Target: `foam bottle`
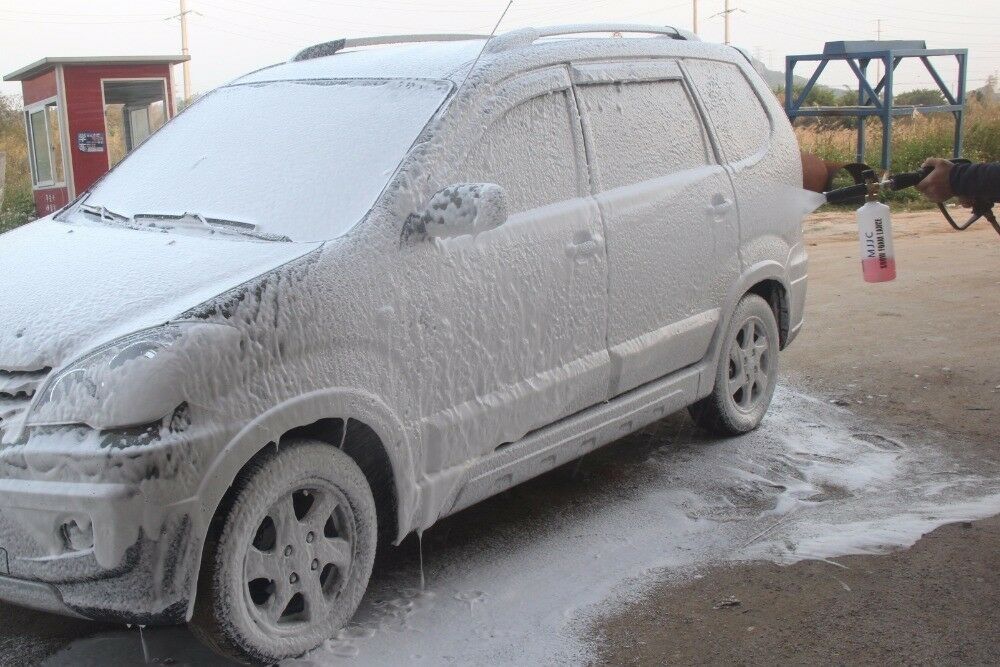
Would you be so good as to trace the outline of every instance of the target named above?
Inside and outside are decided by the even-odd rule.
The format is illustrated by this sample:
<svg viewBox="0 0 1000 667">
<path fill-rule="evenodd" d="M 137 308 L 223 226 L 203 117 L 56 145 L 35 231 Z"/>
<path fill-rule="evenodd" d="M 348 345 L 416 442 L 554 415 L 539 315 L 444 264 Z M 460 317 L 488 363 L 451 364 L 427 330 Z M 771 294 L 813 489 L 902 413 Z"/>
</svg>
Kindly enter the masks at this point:
<svg viewBox="0 0 1000 667">
<path fill-rule="evenodd" d="M 896 276 L 896 270 L 891 225 L 890 207 L 878 201 L 870 200 L 857 210 L 863 277 L 866 282 L 882 282 L 894 280 Z"/>
</svg>

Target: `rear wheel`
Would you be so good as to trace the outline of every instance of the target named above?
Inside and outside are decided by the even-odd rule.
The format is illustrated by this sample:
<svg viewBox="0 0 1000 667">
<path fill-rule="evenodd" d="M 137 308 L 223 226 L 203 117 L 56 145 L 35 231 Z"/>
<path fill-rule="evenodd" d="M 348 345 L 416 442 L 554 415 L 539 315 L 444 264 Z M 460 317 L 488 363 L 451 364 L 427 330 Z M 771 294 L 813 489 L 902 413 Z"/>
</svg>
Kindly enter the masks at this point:
<svg viewBox="0 0 1000 667">
<path fill-rule="evenodd" d="M 775 316 L 769 304 L 757 294 L 747 294 L 737 304 L 724 341 L 712 394 L 691 406 L 689 410 L 695 421 L 705 429 L 721 435 L 736 435 L 750 431 L 759 425 L 769 406 L 776 386 L 778 371 L 779 333 Z"/>
<path fill-rule="evenodd" d="M 269 664 L 300 655 L 333 635 L 354 613 L 367 586 L 375 556 L 377 535 L 376 512 L 371 490 L 362 472 L 348 455 L 324 443 L 300 440 L 251 463 L 234 485 L 234 493 L 217 518 L 205 546 L 192 631 L 219 654 L 244 662 Z"/>
</svg>

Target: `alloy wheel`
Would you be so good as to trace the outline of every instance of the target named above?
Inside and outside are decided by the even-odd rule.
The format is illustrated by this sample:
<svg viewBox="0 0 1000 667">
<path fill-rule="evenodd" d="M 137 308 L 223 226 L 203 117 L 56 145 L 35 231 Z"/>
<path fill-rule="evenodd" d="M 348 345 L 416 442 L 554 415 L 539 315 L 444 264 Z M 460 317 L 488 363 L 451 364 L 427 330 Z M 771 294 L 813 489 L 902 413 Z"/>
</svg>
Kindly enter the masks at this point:
<svg viewBox="0 0 1000 667">
<path fill-rule="evenodd" d="M 737 331 L 731 343 L 729 353 L 728 392 L 738 410 L 745 412 L 752 412 L 766 395 L 770 379 L 771 360 L 770 355 L 770 343 L 767 332 L 762 321 L 757 316 L 749 317 Z"/>
<path fill-rule="evenodd" d="M 270 633 L 283 634 L 299 632 L 303 626 L 324 621 L 348 579 L 353 560 L 355 534 L 353 514 L 345 497 L 329 484 L 317 482 L 284 494 L 273 503 L 261 520 L 244 556 L 244 593 L 247 607 L 256 623 Z"/>
</svg>

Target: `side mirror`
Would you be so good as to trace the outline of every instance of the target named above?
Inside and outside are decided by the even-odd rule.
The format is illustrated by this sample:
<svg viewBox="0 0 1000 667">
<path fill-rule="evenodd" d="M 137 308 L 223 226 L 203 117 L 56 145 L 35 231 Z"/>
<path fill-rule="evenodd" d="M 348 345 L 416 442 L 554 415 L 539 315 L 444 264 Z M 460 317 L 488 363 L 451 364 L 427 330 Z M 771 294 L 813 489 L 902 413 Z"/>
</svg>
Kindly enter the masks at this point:
<svg viewBox="0 0 1000 667">
<path fill-rule="evenodd" d="M 486 183 L 459 183 L 445 188 L 434 195 L 423 213 L 412 213 L 404 224 L 401 241 L 434 238 L 445 238 L 466 235 L 476 235 L 497 227 L 505 222 L 508 216 L 505 192 L 499 185 Z"/>
</svg>

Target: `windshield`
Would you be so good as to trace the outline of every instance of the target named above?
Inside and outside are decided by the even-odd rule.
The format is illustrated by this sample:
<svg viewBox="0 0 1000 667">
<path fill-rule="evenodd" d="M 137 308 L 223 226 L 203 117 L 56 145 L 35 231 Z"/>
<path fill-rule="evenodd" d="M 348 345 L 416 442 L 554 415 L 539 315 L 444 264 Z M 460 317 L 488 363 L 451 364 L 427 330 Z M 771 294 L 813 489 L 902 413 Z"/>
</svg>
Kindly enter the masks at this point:
<svg viewBox="0 0 1000 667">
<path fill-rule="evenodd" d="M 318 81 L 313 80 L 236 85 L 216 89 L 157 132 L 94 187 L 84 202 L 92 210 L 105 210 L 124 220 L 141 216 L 196 216 L 201 219 L 229 221 L 296 241 L 318 241 L 334 238 L 346 232 L 369 211 L 415 140 L 447 95 L 451 84 L 443 81 L 409 80 Z"/>
</svg>

